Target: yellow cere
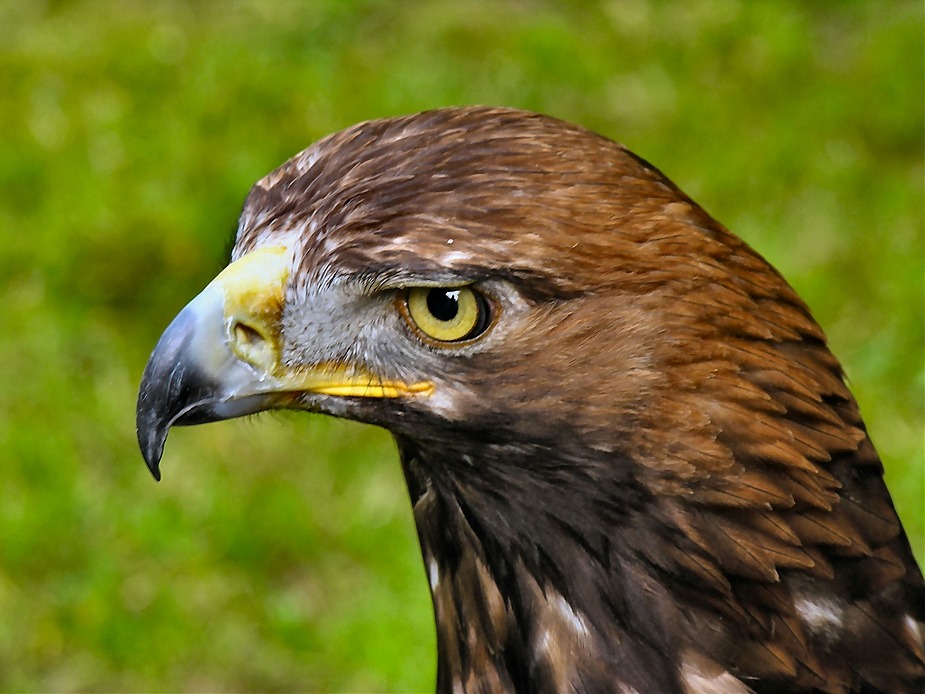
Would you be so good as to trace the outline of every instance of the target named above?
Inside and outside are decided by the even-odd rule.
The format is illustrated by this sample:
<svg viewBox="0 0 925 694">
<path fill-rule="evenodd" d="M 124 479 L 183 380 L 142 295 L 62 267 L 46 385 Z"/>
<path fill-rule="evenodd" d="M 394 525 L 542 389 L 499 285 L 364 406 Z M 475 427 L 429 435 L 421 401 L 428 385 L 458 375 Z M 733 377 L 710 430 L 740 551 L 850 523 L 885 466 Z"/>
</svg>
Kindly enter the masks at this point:
<svg viewBox="0 0 925 694">
<path fill-rule="evenodd" d="M 291 254 L 288 248 L 280 246 L 255 249 L 229 265 L 218 275 L 204 292 L 217 291 L 221 297 L 227 343 L 231 350 L 241 359 L 256 368 L 272 372 L 278 359 L 278 343 L 277 339 L 286 283 L 290 274 Z"/>
<path fill-rule="evenodd" d="M 245 255 L 225 268 L 212 282 L 220 287 L 224 293 L 226 314 L 258 317 L 265 314 L 278 312 L 284 299 L 283 295 L 291 264 L 291 254 L 288 248 L 280 246 L 257 249 Z"/>
</svg>

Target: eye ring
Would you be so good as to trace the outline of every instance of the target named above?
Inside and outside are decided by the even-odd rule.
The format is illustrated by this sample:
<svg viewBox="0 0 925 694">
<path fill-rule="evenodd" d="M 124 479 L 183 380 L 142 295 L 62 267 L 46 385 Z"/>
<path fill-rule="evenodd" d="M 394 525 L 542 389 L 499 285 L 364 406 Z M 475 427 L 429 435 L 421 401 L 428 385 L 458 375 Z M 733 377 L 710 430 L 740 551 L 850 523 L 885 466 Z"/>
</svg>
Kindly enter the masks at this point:
<svg viewBox="0 0 925 694">
<path fill-rule="evenodd" d="M 400 306 L 402 314 L 411 326 L 429 342 L 440 344 L 456 344 L 471 341 L 481 336 L 490 326 L 492 322 L 491 304 L 486 296 L 469 286 L 458 287 L 415 287 L 408 289 Z"/>
</svg>

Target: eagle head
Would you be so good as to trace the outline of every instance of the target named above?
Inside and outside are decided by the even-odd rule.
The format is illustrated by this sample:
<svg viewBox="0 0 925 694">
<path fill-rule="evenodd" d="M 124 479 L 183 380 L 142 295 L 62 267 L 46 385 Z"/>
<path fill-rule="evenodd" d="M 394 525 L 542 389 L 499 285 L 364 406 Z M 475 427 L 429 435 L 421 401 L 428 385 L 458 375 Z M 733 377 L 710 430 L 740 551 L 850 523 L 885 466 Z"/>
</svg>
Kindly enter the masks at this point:
<svg viewBox="0 0 925 694">
<path fill-rule="evenodd" d="M 169 428 L 280 408 L 320 412 L 383 426 L 396 436 L 433 595 L 439 651 L 438 686 L 441 690 L 711 691 L 858 690 L 912 691 L 924 683 L 925 588 L 882 478 L 882 467 L 840 370 L 807 306 L 767 262 L 713 219 L 650 164 L 608 139 L 550 117 L 515 110 L 474 107 L 445 109 L 360 124 L 316 143 L 255 184 L 244 206 L 229 266 L 175 318 L 156 347 L 143 376 L 137 411 L 139 443 L 155 478 Z"/>
</svg>

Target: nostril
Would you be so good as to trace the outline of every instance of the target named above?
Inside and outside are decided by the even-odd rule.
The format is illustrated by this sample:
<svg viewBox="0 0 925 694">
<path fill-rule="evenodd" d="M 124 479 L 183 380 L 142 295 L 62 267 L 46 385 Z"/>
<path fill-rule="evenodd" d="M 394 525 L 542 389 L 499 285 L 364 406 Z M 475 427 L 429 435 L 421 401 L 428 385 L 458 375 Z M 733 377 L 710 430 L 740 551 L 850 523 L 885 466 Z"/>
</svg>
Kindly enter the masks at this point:
<svg viewBox="0 0 925 694">
<path fill-rule="evenodd" d="M 232 327 L 233 343 L 232 347 L 237 356 L 257 368 L 268 371 L 273 369 L 275 361 L 275 349 L 273 343 L 262 331 L 244 322 L 236 322 Z"/>
<path fill-rule="evenodd" d="M 243 346 L 253 346 L 265 341 L 260 332 L 245 323 L 237 322 L 234 326 L 233 330 L 236 342 Z"/>
</svg>

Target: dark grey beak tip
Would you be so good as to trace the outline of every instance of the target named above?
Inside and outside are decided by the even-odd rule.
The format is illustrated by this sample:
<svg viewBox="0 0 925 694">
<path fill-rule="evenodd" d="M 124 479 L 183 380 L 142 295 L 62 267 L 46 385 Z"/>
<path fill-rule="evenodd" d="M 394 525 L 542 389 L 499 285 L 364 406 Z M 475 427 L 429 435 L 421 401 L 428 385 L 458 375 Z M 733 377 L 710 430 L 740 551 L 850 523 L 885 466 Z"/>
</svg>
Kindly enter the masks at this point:
<svg viewBox="0 0 925 694">
<path fill-rule="evenodd" d="M 140 384 L 136 409 L 136 434 L 140 450 L 147 466 L 155 480 L 160 481 L 161 477 L 159 466 L 167 436 L 177 414 L 187 403 L 189 395 L 190 375 L 186 365 L 189 360 L 187 353 L 189 343 L 194 333 L 196 324 L 195 317 L 188 309 L 184 309 L 171 323 L 159 340 L 146 365 Z"/>
<path fill-rule="evenodd" d="M 157 451 L 151 449 L 143 450 L 143 454 L 145 461 L 147 467 L 157 483 L 161 480 L 161 474 L 159 466 L 162 450 L 162 445 L 161 450 Z"/>
<path fill-rule="evenodd" d="M 147 467 L 156 481 L 160 481 L 161 477 L 159 466 L 162 456 L 167 432 L 161 423 L 151 420 L 157 417 L 151 417 L 152 413 L 144 411 L 141 406 L 142 402 L 140 398 L 137 416 L 136 435 L 141 452 Z"/>
</svg>

